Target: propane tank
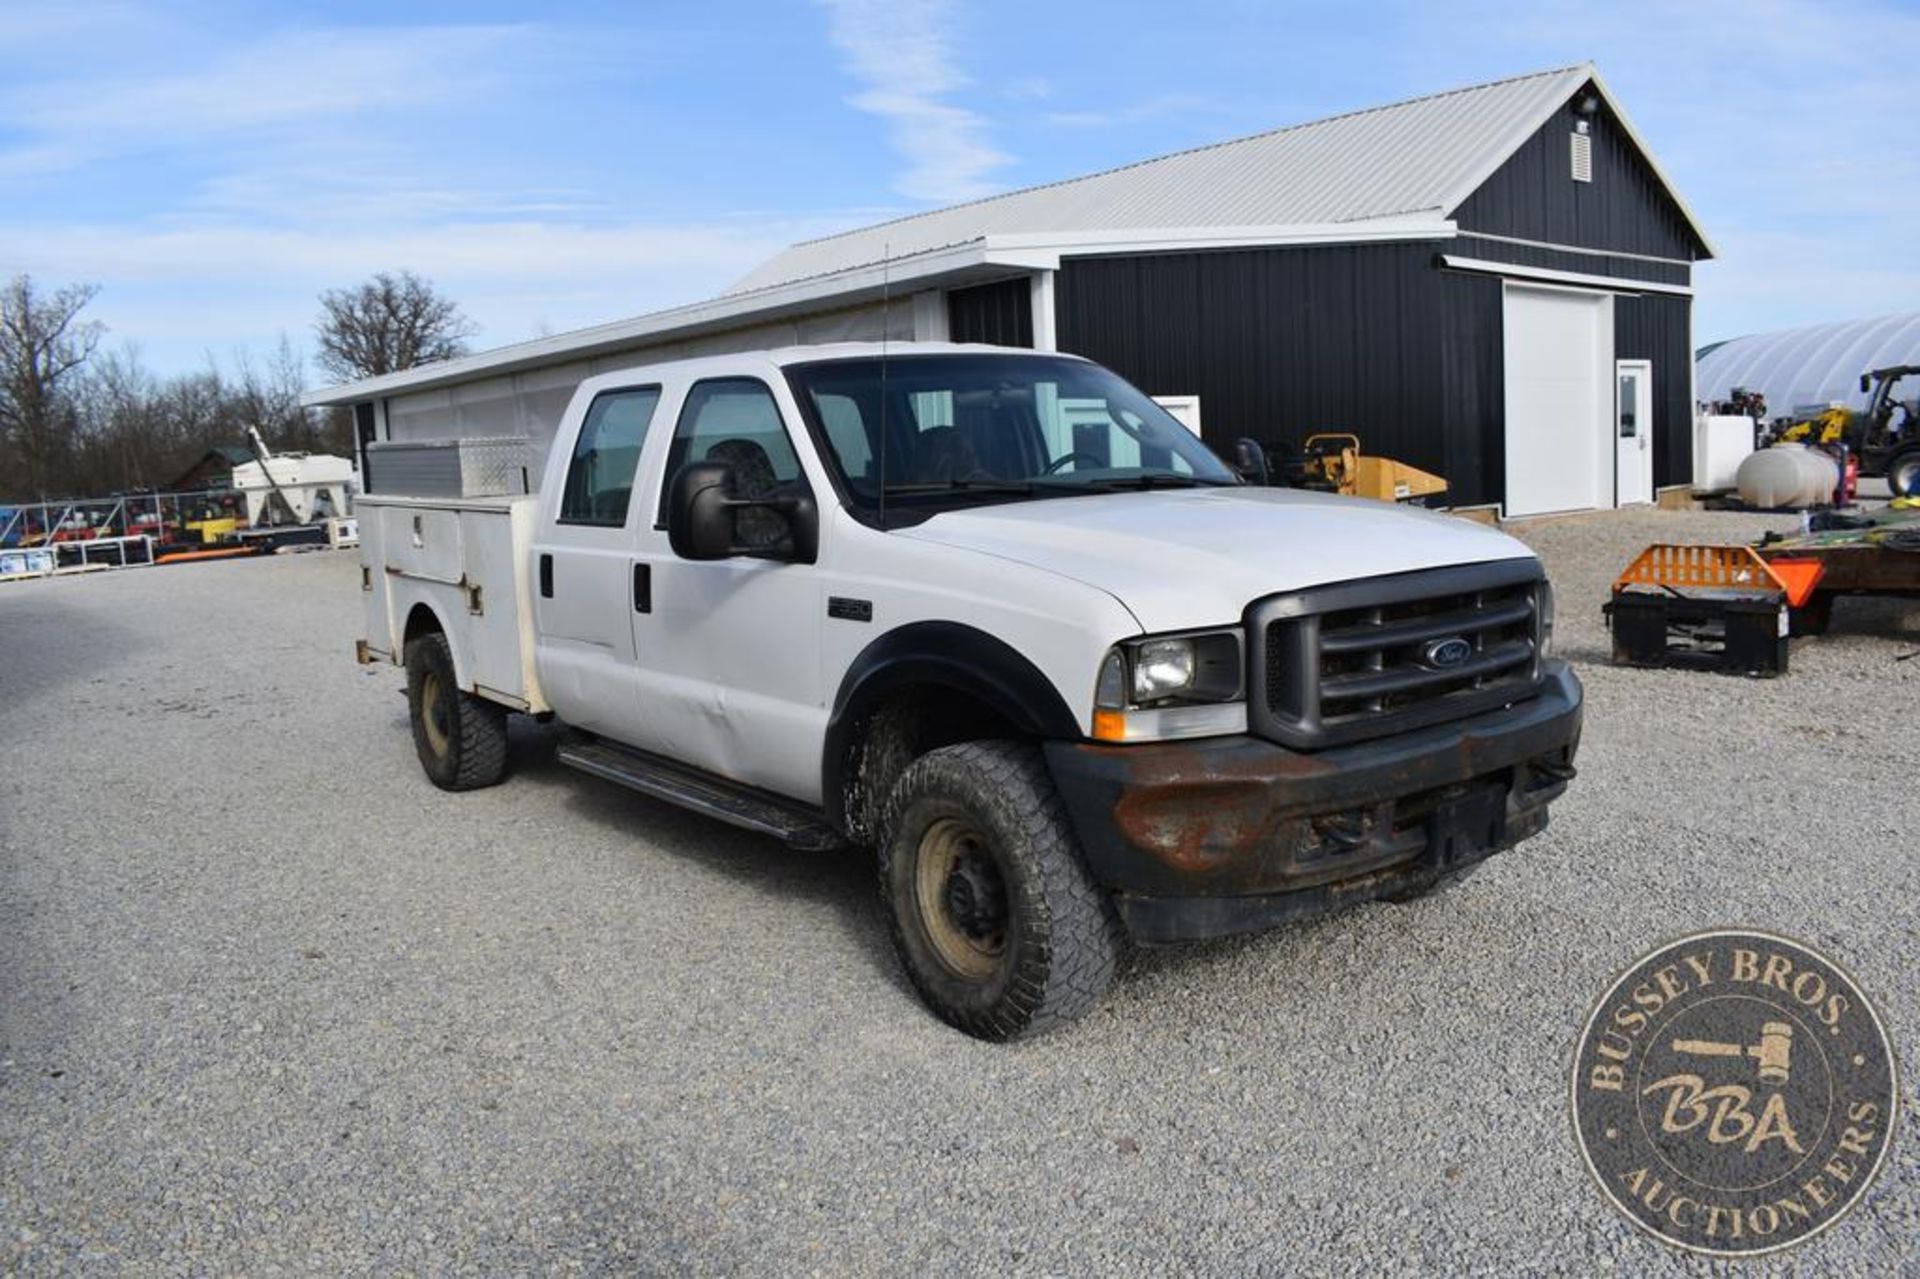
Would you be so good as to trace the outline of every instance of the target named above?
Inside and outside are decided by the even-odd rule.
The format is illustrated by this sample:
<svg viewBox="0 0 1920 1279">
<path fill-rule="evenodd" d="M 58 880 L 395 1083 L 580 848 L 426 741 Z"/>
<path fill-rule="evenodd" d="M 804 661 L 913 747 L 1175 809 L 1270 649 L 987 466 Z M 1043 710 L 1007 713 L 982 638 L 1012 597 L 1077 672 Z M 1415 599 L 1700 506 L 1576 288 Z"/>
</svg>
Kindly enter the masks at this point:
<svg viewBox="0 0 1920 1279">
<path fill-rule="evenodd" d="M 1741 463 L 1736 474 L 1736 482 L 1741 500 L 1750 506 L 1762 509 L 1801 509 L 1832 504 L 1841 480 L 1840 466 L 1825 452 L 1796 443 L 1785 443 L 1755 452 Z"/>
</svg>

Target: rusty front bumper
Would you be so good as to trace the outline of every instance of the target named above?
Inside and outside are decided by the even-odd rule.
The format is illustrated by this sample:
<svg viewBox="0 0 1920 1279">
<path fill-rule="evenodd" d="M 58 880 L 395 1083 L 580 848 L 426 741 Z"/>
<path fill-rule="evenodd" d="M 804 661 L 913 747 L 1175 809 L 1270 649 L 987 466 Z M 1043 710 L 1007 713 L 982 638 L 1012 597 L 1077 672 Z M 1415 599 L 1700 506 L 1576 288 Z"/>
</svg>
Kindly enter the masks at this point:
<svg viewBox="0 0 1920 1279">
<path fill-rule="evenodd" d="M 1565 663 L 1549 662 L 1542 692 L 1532 699 L 1469 719 L 1344 748 L 1298 753 L 1251 735 L 1129 747 L 1050 741 L 1046 757 L 1088 863 L 1137 941 L 1150 944 L 1223 936 L 1331 911 L 1352 902 L 1413 891 L 1537 833 L 1546 825 L 1547 807 L 1567 786 L 1581 728 L 1582 687 Z"/>
</svg>

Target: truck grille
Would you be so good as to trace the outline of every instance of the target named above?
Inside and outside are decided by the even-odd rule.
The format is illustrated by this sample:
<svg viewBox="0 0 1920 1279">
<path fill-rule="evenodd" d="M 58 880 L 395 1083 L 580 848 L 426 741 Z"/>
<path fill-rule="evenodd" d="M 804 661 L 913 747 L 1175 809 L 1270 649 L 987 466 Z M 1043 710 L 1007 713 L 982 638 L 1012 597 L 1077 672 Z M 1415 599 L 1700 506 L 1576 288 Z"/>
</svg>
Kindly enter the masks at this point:
<svg viewBox="0 0 1920 1279">
<path fill-rule="evenodd" d="M 1312 749 L 1346 744 L 1478 714 L 1536 694 L 1542 677 L 1539 656 L 1540 596 L 1545 587 L 1538 561 L 1527 559 L 1455 567 L 1341 583 L 1259 601 L 1248 610 L 1249 668 L 1256 684 L 1248 703 L 1254 731 L 1290 747 Z"/>
</svg>

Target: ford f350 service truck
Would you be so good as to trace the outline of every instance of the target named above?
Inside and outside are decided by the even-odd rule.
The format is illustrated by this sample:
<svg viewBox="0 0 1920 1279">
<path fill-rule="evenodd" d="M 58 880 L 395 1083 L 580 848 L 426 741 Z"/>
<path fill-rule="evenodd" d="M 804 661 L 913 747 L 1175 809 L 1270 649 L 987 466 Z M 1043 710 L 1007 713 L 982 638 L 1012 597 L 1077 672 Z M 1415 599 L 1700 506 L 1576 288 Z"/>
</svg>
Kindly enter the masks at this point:
<svg viewBox="0 0 1920 1279">
<path fill-rule="evenodd" d="M 535 496 L 457 498 L 372 494 L 360 501 L 367 634 L 359 658 L 403 664 L 417 753 L 432 782 L 455 791 L 501 779 L 511 711 L 564 724 L 558 758 L 580 770 L 807 849 L 850 843 L 873 848 L 900 959 L 930 1008 L 958 1028 L 989 1039 L 1032 1033 L 1083 1013 L 1102 996 L 1122 946 L 1214 937 L 1310 916 L 1368 898 L 1409 898 L 1538 832 L 1571 777 L 1581 721 L 1581 685 L 1551 651 L 1553 598 L 1537 558 L 1504 533 L 1453 517 L 1350 498 L 1249 486 L 1149 398 L 1096 364 L 1066 356 L 968 345 L 803 347 L 689 360 L 591 377 L 571 400 Z"/>
</svg>

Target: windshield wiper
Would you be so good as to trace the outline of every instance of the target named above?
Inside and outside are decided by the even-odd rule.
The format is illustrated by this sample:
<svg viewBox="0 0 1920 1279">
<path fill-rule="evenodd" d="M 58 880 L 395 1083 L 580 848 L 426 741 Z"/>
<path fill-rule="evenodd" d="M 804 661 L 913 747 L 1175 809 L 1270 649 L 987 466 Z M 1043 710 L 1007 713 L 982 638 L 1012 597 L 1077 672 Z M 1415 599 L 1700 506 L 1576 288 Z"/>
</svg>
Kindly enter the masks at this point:
<svg viewBox="0 0 1920 1279">
<path fill-rule="evenodd" d="M 1103 491 L 1147 490 L 1159 488 L 1186 488 L 1202 486 L 1217 486 L 1214 482 L 1172 472 L 1143 472 L 1137 476 L 1090 481 L 1084 486 Z"/>
<path fill-rule="evenodd" d="M 918 494 L 952 492 L 957 493 L 1003 493 L 1025 495 L 1032 495 L 1036 489 L 1031 482 L 1021 482 L 994 480 L 977 480 L 957 478 L 948 481 L 933 483 L 887 484 L 884 490 L 887 494 Z"/>
</svg>

